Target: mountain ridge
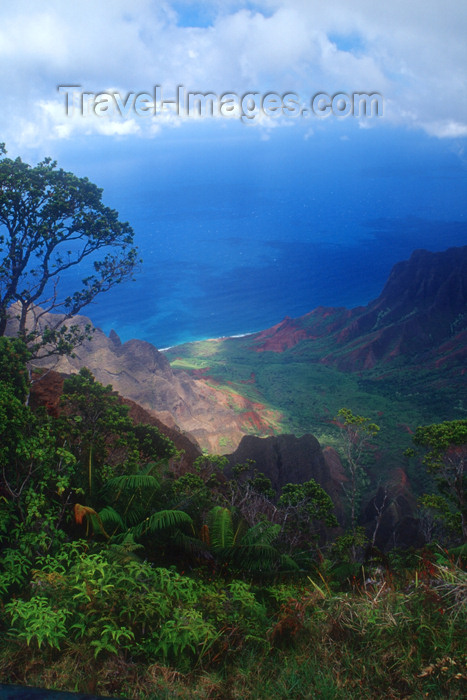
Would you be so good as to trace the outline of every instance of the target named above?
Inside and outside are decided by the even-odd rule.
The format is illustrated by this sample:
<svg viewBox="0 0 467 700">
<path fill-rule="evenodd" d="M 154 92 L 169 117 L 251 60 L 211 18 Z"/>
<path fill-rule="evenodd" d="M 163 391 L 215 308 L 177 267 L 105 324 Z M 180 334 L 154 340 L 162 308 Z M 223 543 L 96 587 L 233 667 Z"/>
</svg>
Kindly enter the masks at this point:
<svg viewBox="0 0 467 700">
<path fill-rule="evenodd" d="M 169 428 L 181 432 L 204 450 L 212 453 L 222 451 L 222 442 L 228 439 L 229 444 L 238 443 L 245 433 L 244 426 L 248 425 L 252 429 L 268 430 L 275 421 L 274 412 L 261 405 L 239 396 L 234 399 L 211 383 L 199 383 L 182 369 L 172 368 L 167 358 L 153 345 L 145 341 L 134 339 L 122 343 L 116 332 L 112 330 L 108 337 L 100 328 L 95 328 L 91 340 L 85 340 L 71 355 L 38 359 L 32 361 L 33 367 L 52 369 L 64 375 L 76 374 L 83 367 L 87 367 L 101 384 L 110 386 L 122 396 L 133 401 L 145 409 Z M 64 325 L 78 326 L 83 331 L 91 322 L 88 317 L 81 315 L 68 319 L 62 314 L 41 313 L 39 330 L 62 320 Z M 18 323 L 12 311 L 8 322 L 7 335 L 16 336 Z"/>
<path fill-rule="evenodd" d="M 394 266 L 380 295 L 368 304 L 351 309 L 320 306 L 296 319 L 287 317 L 271 328 L 244 336 L 189 343 L 161 351 L 148 342 L 135 339 L 122 343 L 114 330 L 107 335 L 99 329 L 75 351 L 75 356 L 36 361 L 39 366 L 53 368 L 65 374 L 76 373 L 83 365 L 89 368 L 97 380 L 149 410 L 166 425 L 186 433 L 206 451 L 226 454 L 234 451 L 244 435 L 315 434 L 325 441 L 330 439 L 333 417 L 341 407 L 349 405 L 356 411 L 390 418 L 393 440 L 399 423 L 407 434 L 419 421 L 441 420 L 464 417 L 465 378 L 467 354 L 467 246 L 437 253 L 417 249 L 407 260 Z M 63 322 L 84 327 L 90 320 L 83 315 Z M 12 317 L 7 332 L 16 335 L 15 321 Z M 44 315 L 42 323 L 58 320 L 54 313 L 51 319 Z"/>
<path fill-rule="evenodd" d="M 331 350 L 322 357 L 321 361 L 347 371 L 372 368 L 381 359 L 391 359 L 401 354 L 421 352 L 430 346 L 432 352 L 435 344 L 452 338 L 453 324 L 456 324 L 456 332 L 467 330 L 467 246 L 459 248 L 451 248 L 441 253 L 433 253 L 420 249 L 413 252 L 409 260 L 400 262 L 394 266 L 380 295 L 367 305 L 349 309 L 320 306 L 296 320 L 288 317 L 272 328 L 251 336 L 252 348 L 258 352 L 270 350 L 278 352 L 295 347 L 302 340 L 316 340 L 325 336 L 332 338 L 338 348 L 358 340 L 359 352 L 352 345 L 343 357 L 339 357 Z M 367 338 L 362 348 L 362 337 Z"/>
<path fill-rule="evenodd" d="M 256 400 L 283 414 L 280 430 L 301 435 L 310 432 L 325 437 L 339 407 L 350 405 L 364 414 L 373 411 L 374 419 L 391 414 L 391 435 L 396 439 L 396 428 L 399 422 L 406 434 L 420 423 L 459 418 L 467 411 L 465 377 L 467 354 L 467 245 L 435 254 L 421 249 L 413 252 L 409 259 L 394 266 L 379 296 L 368 304 L 351 309 L 320 306 L 298 318 L 286 317 L 271 328 L 242 337 L 192 343 L 175 347 L 165 353 L 174 368 L 181 367 L 201 383 L 212 384 Z"/>
</svg>

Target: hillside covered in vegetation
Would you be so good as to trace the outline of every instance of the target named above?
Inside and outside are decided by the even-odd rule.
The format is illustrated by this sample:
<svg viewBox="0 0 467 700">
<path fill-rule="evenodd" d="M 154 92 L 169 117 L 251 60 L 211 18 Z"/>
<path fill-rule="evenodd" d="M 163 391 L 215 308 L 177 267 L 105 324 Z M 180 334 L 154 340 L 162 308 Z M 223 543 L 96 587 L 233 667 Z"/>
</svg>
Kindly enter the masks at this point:
<svg viewBox="0 0 467 700">
<path fill-rule="evenodd" d="M 465 418 L 467 381 L 465 370 L 467 355 L 467 246 L 436 253 L 420 250 L 394 267 L 379 297 L 366 306 L 353 309 L 320 307 L 297 319 L 287 318 L 272 328 L 246 336 L 203 341 L 174 347 L 164 352 L 174 370 L 183 370 L 195 378 L 200 386 L 206 385 L 224 394 L 225 400 L 238 415 L 244 433 L 262 435 L 289 433 L 300 435 L 311 433 L 324 445 L 334 445 L 339 435 L 334 418 L 341 407 L 350 405 L 354 411 L 370 417 L 381 426 L 378 444 L 380 453 L 375 481 L 390 469 L 401 466 L 401 452 L 411 444 L 411 435 L 420 424 Z M 218 438 L 221 451 L 227 453 L 237 448 L 236 435 L 227 431 Z M 416 485 L 417 472 L 409 474 Z"/>
<path fill-rule="evenodd" d="M 9 157 L 0 143 L 0 661 L 0 690 L 17 685 L 95 693 L 137 700 L 153 698 L 353 698 L 462 697 L 467 678 L 465 651 L 467 584 L 465 566 L 467 532 L 466 488 L 467 424 L 465 417 L 465 288 L 467 248 L 434 255 L 419 251 L 395 268 L 380 298 L 366 307 L 352 310 L 321 309 L 253 336 L 175 349 L 170 361 L 151 344 L 105 336 L 76 314 L 97 297 L 131 276 L 138 261 L 131 227 L 101 202 L 102 191 L 87 180 L 62 171 L 48 158 L 34 167 Z M 226 439 L 220 449 L 203 454 L 191 437 L 178 431 L 175 418 L 183 419 L 205 439 Z M 91 270 L 69 295 L 59 283 L 61 275 L 86 260 Z M 142 409 L 128 392 L 156 402 L 159 416 Z M 58 356 L 62 375 L 50 371 Z M 114 383 L 98 382 L 94 369 Z"/>
<path fill-rule="evenodd" d="M 431 542 L 421 550 L 378 552 L 358 524 L 358 497 L 361 466 L 355 444 L 365 450 L 379 427 L 347 410 L 341 411 L 342 455 L 350 472 L 345 527 L 338 526 L 333 501 L 313 479 L 301 484 L 288 483 L 275 492 L 269 480 L 249 463 L 236 465 L 231 476 L 225 470 L 226 458 L 202 455 L 184 467 L 173 443 L 154 426 L 134 422 L 112 388 L 99 385 L 87 369 L 65 381 L 59 407 L 50 415 L 40 405 L 33 410 L 28 403 L 31 386 L 25 364 L 29 354 L 22 341 L 2 338 L 0 349 L 1 379 L 0 408 L 1 453 L 0 530 L 1 555 L 0 574 L 0 681 L 139 699 L 155 697 L 242 698 L 333 697 L 337 698 L 461 697 L 465 680 L 466 582 L 463 526 L 462 483 L 453 478 L 467 450 L 467 422 L 459 421 L 419 429 L 416 440 L 441 488 L 425 504 L 424 518 L 430 510 L 443 520 Z"/>
</svg>

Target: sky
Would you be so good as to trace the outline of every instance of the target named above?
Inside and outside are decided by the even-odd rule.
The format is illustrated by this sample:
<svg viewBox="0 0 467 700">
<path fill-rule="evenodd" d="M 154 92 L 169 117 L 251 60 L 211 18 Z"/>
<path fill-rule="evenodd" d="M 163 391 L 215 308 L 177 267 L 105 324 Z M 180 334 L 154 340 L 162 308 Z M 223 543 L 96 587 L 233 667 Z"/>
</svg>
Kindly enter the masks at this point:
<svg viewBox="0 0 467 700">
<path fill-rule="evenodd" d="M 131 134 L 153 139 L 166 124 L 150 119 L 65 119 L 63 97 L 57 91 L 57 85 L 77 84 L 88 91 L 150 92 L 157 83 L 169 92 L 181 83 L 189 90 L 244 93 L 250 90 L 295 91 L 305 98 L 321 90 L 330 94 L 340 91 L 378 91 L 385 97 L 385 122 L 425 130 L 428 134 L 443 138 L 467 137 L 466 42 L 467 4 L 461 0 L 351 0 L 267 0 L 263 2 L 219 1 L 155 2 L 151 0 L 76 0 L 72 3 L 61 0 L 2 0 L 0 7 L 0 45 L 2 105 L 1 127 L 7 143 L 25 153 L 38 153 L 45 146 L 78 133 L 95 133 L 112 138 Z M 167 117 L 167 127 L 180 127 L 180 121 Z M 275 119 L 263 126 L 271 129 Z"/>
<path fill-rule="evenodd" d="M 0 140 L 5 141 L 9 155 L 34 163 L 50 155 L 65 169 L 89 178 L 104 189 L 104 201 L 130 220 L 147 266 L 128 299 L 147 292 L 150 274 L 158 293 L 146 322 L 125 323 L 112 306 L 97 308 L 98 321 L 108 330 L 112 323 L 126 337 L 139 331 L 159 345 L 208 334 L 246 332 L 279 319 L 284 312 L 304 313 L 320 296 L 306 281 L 293 288 L 293 275 L 301 280 L 298 261 L 279 287 L 281 297 L 259 317 L 225 324 L 234 302 L 254 307 L 255 289 L 251 280 L 260 268 L 264 285 L 271 285 L 276 260 L 291 260 L 306 243 L 306 258 L 327 246 L 322 262 L 329 265 L 331 244 L 344 246 L 362 279 L 352 244 L 378 236 L 385 241 L 384 255 L 359 291 L 334 294 L 321 265 L 319 279 L 324 303 L 360 303 L 375 293 L 393 261 L 425 243 L 441 247 L 460 244 L 465 233 L 467 154 L 467 3 L 462 0 L 262 0 L 161 1 L 145 0 L 2 0 L 0 4 Z M 178 93 L 212 93 L 216 102 L 215 114 L 200 117 L 166 103 L 175 100 Z M 231 290 L 229 311 L 218 308 L 219 323 L 204 327 L 201 321 L 219 291 L 218 266 L 226 271 L 225 287 Z M 379 95 L 380 113 L 369 116 L 351 113 L 354 94 Z M 409 221 L 403 239 L 387 232 L 400 220 Z M 240 296 L 234 282 L 243 274 L 250 296 Z M 182 259 L 185 280 L 177 285 L 176 256 Z M 182 328 L 179 334 L 156 332 L 165 324 Z"/>
</svg>

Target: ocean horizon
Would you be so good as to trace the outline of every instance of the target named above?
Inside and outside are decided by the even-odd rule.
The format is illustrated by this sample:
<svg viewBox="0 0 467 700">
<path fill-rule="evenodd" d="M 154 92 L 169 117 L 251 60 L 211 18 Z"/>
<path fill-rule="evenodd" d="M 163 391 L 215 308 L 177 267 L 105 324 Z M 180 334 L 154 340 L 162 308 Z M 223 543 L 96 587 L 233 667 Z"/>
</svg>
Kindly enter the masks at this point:
<svg viewBox="0 0 467 700">
<path fill-rule="evenodd" d="M 81 311 L 106 333 L 113 329 L 124 341 L 134 338 L 147 340 L 160 349 L 198 340 L 247 334 L 268 328 L 286 317 L 298 317 L 320 306 L 340 306 L 351 308 L 368 303 L 379 295 L 393 265 L 420 248 L 437 251 L 467 243 L 466 199 L 467 171 L 465 159 L 455 148 L 425 134 L 397 130 L 383 138 L 378 128 L 357 130 L 343 127 L 309 136 L 301 129 L 281 130 L 280 138 L 273 133 L 266 141 L 258 137 L 257 130 L 242 125 L 213 139 L 212 128 L 204 139 L 201 124 L 189 145 L 177 133 L 161 142 L 121 143 L 108 152 L 96 153 L 89 141 L 76 143 L 60 166 L 89 178 L 104 190 L 102 199 L 132 225 L 143 262 L 134 279 L 117 286 Z M 76 270 L 62 283 L 71 290 L 82 270 Z M 124 169 L 113 167 L 116 160 L 125 163 Z"/>
</svg>

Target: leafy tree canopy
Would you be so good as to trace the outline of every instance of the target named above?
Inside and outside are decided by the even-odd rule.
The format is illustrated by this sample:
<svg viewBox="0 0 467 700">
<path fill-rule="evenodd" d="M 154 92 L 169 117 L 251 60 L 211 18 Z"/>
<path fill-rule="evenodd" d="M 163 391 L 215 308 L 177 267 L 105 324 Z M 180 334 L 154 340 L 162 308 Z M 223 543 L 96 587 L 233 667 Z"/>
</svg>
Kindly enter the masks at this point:
<svg viewBox="0 0 467 700">
<path fill-rule="evenodd" d="M 88 180 L 57 168 L 57 164 L 48 157 L 33 168 L 19 158 L 14 160 L 7 158 L 4 144 L 0 144 L 0 336 L 5 335 L 9 316 L 15 316 L 18 322 L 18 334 L 32 341 L 37 337 L 40 317 L 46 312 L 54 311 L 64 313 L 67 319 L 76 314 L 99 294 L 130 277 L 138 261 L 137 251 L 133 246 L 134 233 L 130 225 L 119 221 L 117 212 L 102 204 L 102 190 Z M 59 296 L 60 278 L 71 268 L 81 264 L 93 271 L 82 280 L 77 290 L 67 296 Z M 62 318 L 55 328 L 48 331 L 48 342 L 60 342 L 60 333 L 56 336 Z M 69 338 L 63 351 L 67 351 L 74 338 Z M 14 314 L 8 311 L 15 304 Z"/>
<path fill-rule="evenodd" d="M 0 340 L 0 375 L 1 381 L 10 385 L 17 399 L 24 401 L 28 393 L 29 387 L 29 380 L 26 367 L 26 363 L 29 358 L 29 352 L 24 342 L 20 338 L 12 339 L 2 337 Z"/>
<path fill-rule="evenodd" d="M 318 483 L 313 478 L 308 481 L 300 484 L 290 483 L 286 484 L 282 489 L 281 495 L 279 499 L 279 506 L 286 508 L 294 508 L 306 515 L 311 521 L 320 521 L 331 527 L 335 527 L 338 525 L 337 520 L 334 514 L 334 505 L 330 497 Z"/>
<path fill-rule="evenodd" d="M 427 449 L 423 462 L 435 477 L 441 494 L 452 503 L 460 515 L 463 540 L 467 542 L 467 477 L 466 473 L 467 457 L 467 420 L 446 421 L 441 423 L 418 427 L 413 438 L 413 443 Z M 436 509 L 440 510 L 440 502 L 438 498 Z M 433 500 L 428 504 L 433 508 Z M 449 512 L 444 506 L 444 512 Z"/>
<path fill-rule="evenodd" d="M 419 426 L 416 431 L 413 440 L 416 445 L 427 447 L 428 451 L 425 457 L 425 462 L 430 468 L 435 471 L 441 467 L 443 457 L 448 449 L 463 446 L 467 446 L 467 420 L 455 420 L 426 426 Z"/>
</svg>

